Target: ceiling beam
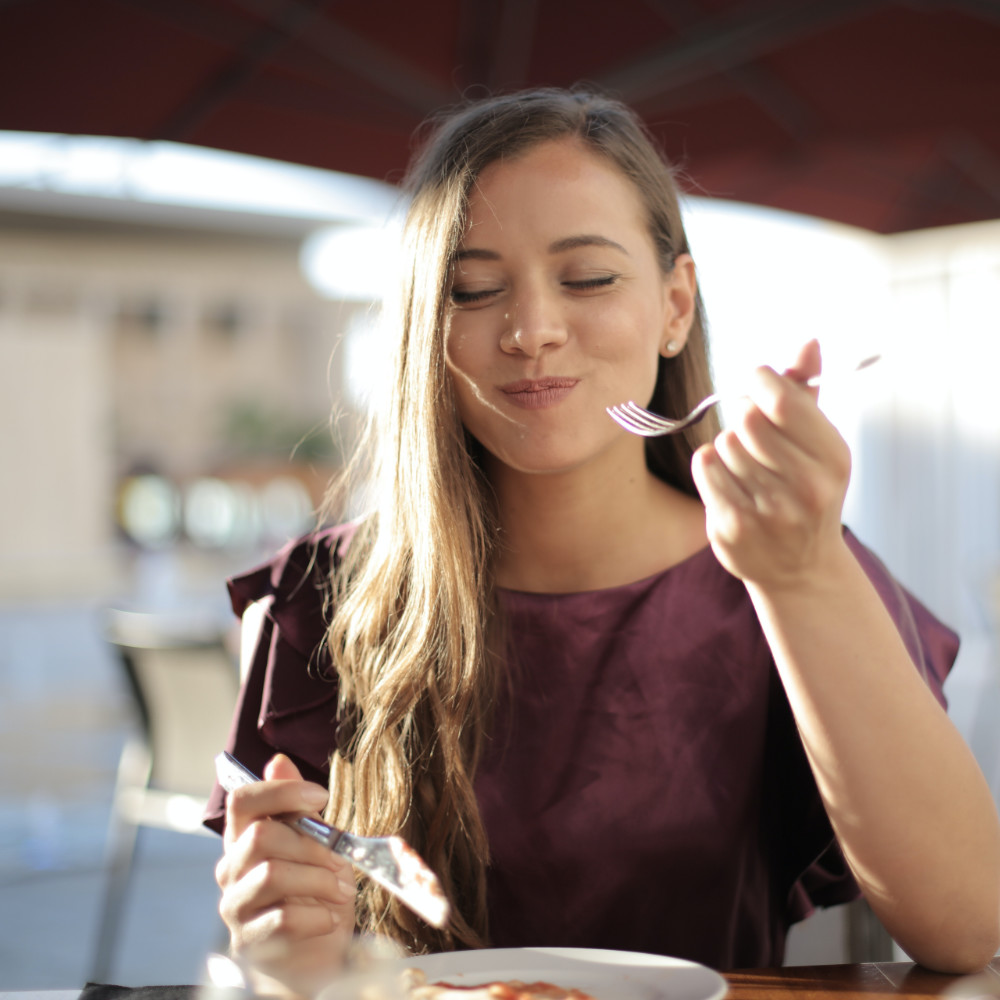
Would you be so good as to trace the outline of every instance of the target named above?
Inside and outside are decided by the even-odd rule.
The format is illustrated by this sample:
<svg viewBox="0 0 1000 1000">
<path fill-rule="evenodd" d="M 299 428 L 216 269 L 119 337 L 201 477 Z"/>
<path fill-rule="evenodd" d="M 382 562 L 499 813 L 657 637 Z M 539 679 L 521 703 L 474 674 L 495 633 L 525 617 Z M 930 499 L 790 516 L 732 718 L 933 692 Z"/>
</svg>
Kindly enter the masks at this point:
<svg viewBox="0 0 1000 1000">
<path fill-rule="evenodd" d="M 171 117 L 155 130 L 157 138 L 182 141 L 194 133 L 198 125 L 257 74 L 259 70 L 281 46 L 294 39 L 313 14 L 315 5 L 322 0 L 312 0 L 311 4 L 291 4 L 278 11 L 270 24 L 255 34 L 207 81 L 203 83 L 187 102 L 172 113 Z"/>
<path fill-rule="evenodd" d="M 792 139 L 800 141 L 817 133 L 819 126 L 816 114 L 796 93 L 760 64 L 745 63 L 722 71 L 718 76 L 730 83 L 757 106 Z M 645 0 L 647 6 L 675 31 L 690 31 L 705 19 L 702 9 L 690 0 Z M 667 110 L 662 102 L 656 102 L 654 107 L 643 107 L 647 113 L 657 113 Z M 696 83 L 694 100 L 701 100 L 701 90 Z M 671 103 L 671 94 L 665 94 L 666 102 Z M 718 95 L 718 85 L 709 89 Z M 690 100 L 691 93 L 688 89 L 687 95 Z"/>
<path fill-rule="evenodd" d="M 654 98 L 675 88 L 723 71 L 734 70 L 794 41 L 818 32 L 832 24 L 870 13 L 876 5 L 869 0 L 826 0 L 806 4 L 798 0 L 777 0 L 748 8 L 744 4 L 718 17 L 705 19 L 680 33 L 678 37 L 654 49 L 645 56 L 606 72 L 597 79 L 600 85 L 629 103 L 637 103 Z"/>
<path fill-rule="evenodd" d="M 391 97 L 401 107 L 422 117 L 454 99 L 453 91 L 441 87 L 430 77 L 392 52 L 360 35 L 321 11 L 316 11 L 309 30 L 296 39 L 296 43 L 309 48 L 331 64 L 350 73 Z M 236 0 L 242 8 L 265 18 L 270 18 L 272 5 L 268 0 Z M 288 6 L 293 8 L 305 6 L 301 0 L 291 0 Z"/>
<path fill-rule="evenodd" d="M 219 47 L 244 51 L 246 34 L 256 26 L 261 50 L 267 37 L 273 37 L 276 43 L 256 61 L 259 72 L 242 72 L 236 80 L 239 59 L 225 63 L 215 76 L 209 75 L 201 86 L 221 92 L 227 82 L 227 96 L 323 113 L 334 112 L 366 120 L 375 127 L 398 128 L 402 122 L 409 131 L 415 114 L 422 118 L 427 113 L 422 104 L 415 109 L 410 98 L 403 102 L 385 88 L 360 85 L 349 90 L 343 86 L 344 60 L 332 58 L 327 46 L 314 39 L 313 25 L 322 15 L 303 0 L 292 0 L 281 10 L 291 23 L 300 14 L 303 18 L 297 31 L 283 34 L 272 4 L 244 2 L 249 18 L 198 0 L 113 0 L 124 7 L 137 8 L 171 26 L 190 33 Z M 288 71 L 284 77 L 262 71 L 271 68 Z M 277 32 L 271 36 L 262 28 L 271 23 Z M 191 119 L 198 96 L 192 99 Z M 381 82 L 388 84 L 391 76 L 387 73 Z M 176 136 L 181 127 L 174 124 L 172 130 Z"/>
</svg>

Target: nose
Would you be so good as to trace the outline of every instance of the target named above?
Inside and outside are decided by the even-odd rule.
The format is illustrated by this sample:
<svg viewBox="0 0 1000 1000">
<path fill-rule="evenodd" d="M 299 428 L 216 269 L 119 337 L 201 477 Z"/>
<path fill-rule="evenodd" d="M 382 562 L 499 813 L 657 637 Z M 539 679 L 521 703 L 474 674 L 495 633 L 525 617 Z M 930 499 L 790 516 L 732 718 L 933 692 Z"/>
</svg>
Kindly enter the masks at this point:
<svg viewBox="0 0 1000 1000">
<path fill-rule="evenodd" d="M 509 310 L 505 312 L 503 329 L 500 339 L 500 347 L 507 354 L 522 354 L 534 358 L 547 348 L 558 346 L 566 341 L 568 334 L 565 318 L 556 294 L 542 289 L 529 289 L 518 294 Z"/>
</svg>

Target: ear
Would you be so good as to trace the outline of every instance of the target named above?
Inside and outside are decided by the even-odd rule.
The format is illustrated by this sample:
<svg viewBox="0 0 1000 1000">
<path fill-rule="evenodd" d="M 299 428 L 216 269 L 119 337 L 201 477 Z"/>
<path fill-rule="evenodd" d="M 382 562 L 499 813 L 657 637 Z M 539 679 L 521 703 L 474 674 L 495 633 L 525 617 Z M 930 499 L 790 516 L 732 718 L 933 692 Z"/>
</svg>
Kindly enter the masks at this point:
<svg viewBox="0 0 1000 1000">
<path fill-rule="evenodd" d="M 672 269 L 663 279 L 664 301 L 664 320 L 659 353 L 665 357 L 672 357 L 680 353 L 685 345 L 694 319 L 697 299 L 697 281 L 695 265 L 691 254 L 681 254 L 677 258 Z"/>
</svg>

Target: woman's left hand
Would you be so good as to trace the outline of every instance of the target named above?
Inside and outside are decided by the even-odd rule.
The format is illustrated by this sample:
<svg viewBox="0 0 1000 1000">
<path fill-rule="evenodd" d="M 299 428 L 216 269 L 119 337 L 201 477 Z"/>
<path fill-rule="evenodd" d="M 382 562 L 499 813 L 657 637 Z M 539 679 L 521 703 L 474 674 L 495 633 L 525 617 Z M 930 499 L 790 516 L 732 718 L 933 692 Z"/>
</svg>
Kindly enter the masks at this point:
<svg viewBox="0 0 1000 1000">
<path fill-rule="evenodd" d="M 825 571 L 842 547 L 841 515 L 851 468 L 850 452 L 843 438 L 817 406 L 818 390 L 801 384 L 821 371 L 819 342 L 812 340 L 801 349 L 795 363 L 781 375 L 766 367 L 756 370 L 744 411 L 738 420 L 695 453 L 691 469 L 706 509 L 708 538 L 719 561 L 735 576 L 763 587 L 793 587 Z"/>
</svg>

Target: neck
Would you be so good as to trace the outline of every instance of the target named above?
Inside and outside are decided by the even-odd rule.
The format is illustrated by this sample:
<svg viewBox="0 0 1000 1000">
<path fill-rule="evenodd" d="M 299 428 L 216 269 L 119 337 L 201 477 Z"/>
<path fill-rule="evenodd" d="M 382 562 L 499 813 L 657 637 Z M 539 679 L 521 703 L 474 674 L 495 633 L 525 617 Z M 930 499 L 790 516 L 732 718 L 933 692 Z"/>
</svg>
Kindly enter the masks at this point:
<svg viewBox="0 0 1000 1000">
<path fill-rule="evenodd" d="M 489 471 L 498 496 L 503 541 L 497 564 L 497 583 L 506 588 L 545 593 L 581 592 L 618 586 L 651 576 L 688 557 L 706 544 L 703 508 L 699 501 L 663 483 L 649 472 L 640 453 L 640 460 L 613 461 L 614 469 L 604 464 L 597 475 L 590 467 L 556 473 L 528 474 L 499 465 Z"/>
</svg>

